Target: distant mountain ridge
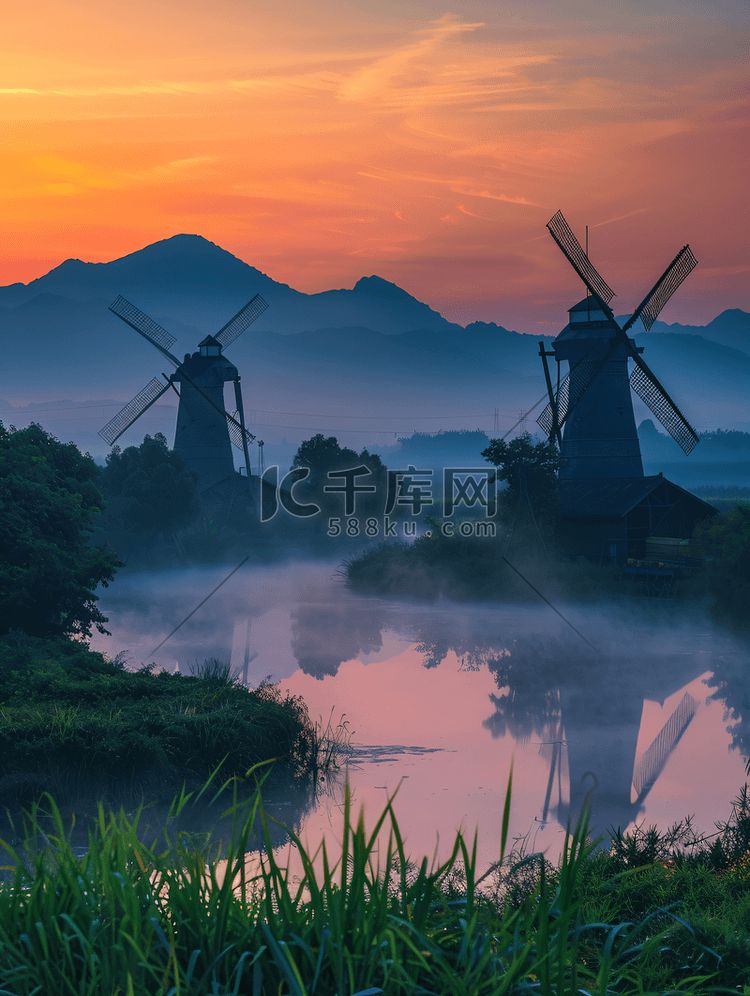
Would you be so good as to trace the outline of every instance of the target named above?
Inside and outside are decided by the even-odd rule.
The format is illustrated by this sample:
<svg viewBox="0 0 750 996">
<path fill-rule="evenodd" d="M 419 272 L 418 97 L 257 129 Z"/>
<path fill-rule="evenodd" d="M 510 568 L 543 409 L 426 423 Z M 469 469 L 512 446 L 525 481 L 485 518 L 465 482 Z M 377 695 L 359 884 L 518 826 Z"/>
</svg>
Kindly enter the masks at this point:
<svg viewBox="0 0 750 996">
<path fill-rule="evenodd" d="M 531 412 L 527 425 L 530 430 L 547 397 L 537 344 L 544 336 L 520 334 L 493 323 L 455 324 L 393 283 L 376 276 L 362 277 L 353 288 L 305 294 L 277 281 L 198 235 L 178 235 L 106 264 L 68 260 L 33 282 L 0 287 L 0 397 L 19 405 L 51 398 L 118 398 L 124 404 L 153 377 L 170 373 L 166 359 L 107 310 L 116 295 L 123 294 L 176 336 L 175 356 L 194 349 L 207 332 L 216 332 L 254 293 L 262 293 L 270 308 L 227 352 L 241 373 L 246 408 L 281 412 L 328 412 L 325 423 L 303 415 L 276 419 L 279 438 L 299 429 L 304 439 L 314 431 L 345 432 L 335 412 L 374 421 L 358 423 L 359 448 L 369 440 L 362 434 L 367 424 L 402 434 L 425 426 L 419 417 L 444 412 L 462 416 L 454 425 L 434 420 L 433 428 L 488 429 L 496 410 L 503 431 L 518 421 L 520 412 Z M 750 418 L 750 315 L 730 308 L 705 327 L 655 324 L 651 332 L 636 335 L 648 362 L 686 416 L 700 428 L 730 427 Z M 114 412 L 89 413 L 92 437 Z M 568 317 L 560 314 L 560 330 Z"/>
<path fill-rule="evenodd" d="M 353 289 L 335 289 L 314 294 L 300 292 L 276 280 L 200 235 L 178 234 L 106 263 L 90 263 L 71 258 L 28 284 L 16 283 L 0 288 L 0 312 L 15 309 L 42 295 L 53 295 L 83 303 L 95 300 L 110 302 L 119 294 L 130 296 L 142 309 L 156 308 L 180 323 L 208 332 L 224 323 L 235 305 L 239 307 L 255 293 L 262 293 L 271 307 L 257 323 L 257 328 L 286 334 L 324 328 L 365 326 L 389 335 L 418 329 L 456 331 L 463 329 L 392 282 L 375 275 L 359 279 Z M 705 327 L 656 322 L 652 331 L 697 335 L 750 354 L 750 315 L 738 309 L 727 309 Z M 501 324 L 476 322 L 465 328 L 508 331 Z M 562 329 L 566 317 L 560 315 Z"/>
<path fill-rule="evenodd" d="M 275 280 L 211 242 L 197 235 L 178 235 L 107 263 L 86 263 L 72 258 L 26 285 L 17 283 L 0 289 L 0 307 L 17 308 L 44 294 L 58 295 L 80 303 L 100 299 L 108 304 L 120 293 L 148 313 L 157 308 L 179 322 L 198 327 L 205 333 L 217 330 L 255 293 L 261 293 L 270 307 L 257 323 L 257 328 L 287 333 L 330 327 L 366 325 L 389 335 L 418 328 L 447 330 L 460 328 L 392 283 L 376 276 L 361 278 L 352 289 L 332 290 L 308 295 Z"/>
</svg>

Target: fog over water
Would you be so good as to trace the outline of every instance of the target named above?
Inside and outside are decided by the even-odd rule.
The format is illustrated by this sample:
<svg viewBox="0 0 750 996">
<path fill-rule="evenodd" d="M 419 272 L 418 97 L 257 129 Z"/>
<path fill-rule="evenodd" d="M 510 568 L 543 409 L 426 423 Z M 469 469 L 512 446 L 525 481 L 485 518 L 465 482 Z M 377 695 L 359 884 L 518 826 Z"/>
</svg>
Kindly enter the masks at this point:
<svg viewBox="0 0 750 996">
<path fill-rule="evenodd" d="M 497 858 L 503 805 L 511 760 L 515 766 L 511 827 L 513 836 L 530 835 L 529 846 L 558 853 L 567 820 L 574 820 L 590 788 L 594 822 L 600 830 L 644 821 L 664 827 L 690 814 L 703 832 L 728 815 L 730 803 L 744 782 L 744 760 L 750 750 L 750 652 L 707 619 L 672 602 L 652 599 L 636 605 L 556 606 L 583 637 L 542 602 L 508 606 L 391 601 L 354 595 L 343 586 L 336 561 L 238 569 L 158 650 L 154 650 L 236 566 L 152 573 L 124 569 L 99 597 L 112 636 L 96 635 L 91 646 L 112 656 L 123 652 L 131 668 L 150 663 L 186 674 L 210 656 L 225 661 L 252 686 L 267 677 L 307 702 L 312 718 L 345 717 L 355 746 L 349 776 L 355 797 L 372 823 L 388 796 L 398 788 L 396 811 L 413 855 L 432 854 L 438 833 L 446 847 L 459 825 L 471 833 L 479 827 L 479 854 L 486 864 Z M 333 789 L 306 818 L 305 829 L 315 841 L 323 830 L 338 827 L 341 786 Z"/>
</svg>

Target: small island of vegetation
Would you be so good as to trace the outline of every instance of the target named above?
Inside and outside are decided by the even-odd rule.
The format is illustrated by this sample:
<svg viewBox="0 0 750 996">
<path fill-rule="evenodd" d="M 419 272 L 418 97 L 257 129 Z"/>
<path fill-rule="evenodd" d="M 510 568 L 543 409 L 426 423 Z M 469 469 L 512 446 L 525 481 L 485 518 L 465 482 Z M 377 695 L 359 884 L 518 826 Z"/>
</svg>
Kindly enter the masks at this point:
<svg viewBox="0 0 750 996">
<path fill-rule="evenodd" d="M 477 536 L 471 520 L 465 520 L 467 535 L 461 535 L 458 515 L 448 531 L 439 513 L 424 516 L 424 532 L 413 542 L 387 542 L 346 560 L 341 571 L 350 589 L 359 593 L 433 600 L 442 597 L 463 601 L 513 602 L 538 600 L 541 592 L 550 598 L 583 603 L 613 599 L 640 599 L 649 594 L 664 594 L 663 588 L 650 589 L 648 577 L 622 571 L 622 565 L 568 557 L 557 548 L 555 530 L 556 485 L 560 462 L 559 452 L 552 443 L 536 441 L 526 432 L 508 443 L 496 438 L 480 455 L 497 470 L 500 488 L 492 534 Z M 741 488 L 721 491 L 723 507 L 719 514 L 697 523 L 687 547 L 688 556 L 674 571 L 675 582 L 669 590 L 679 601 L 707 607 L 714 619 L 742 631 L 750 626 L 747 606 L 750 602 L 750 507 Z M 733 500 L 723 493 L 729 490 L 739 495 Z"/>
<path fill-rule="evenodd" d="M 158 504 L 158 491 L 177 487 L 187 500 L 151 524 L 151 540 L 171 527 L 165 515 L 181 517 L 178 525 L 196 511 L 188 502 L 195 488 L 183 467 L 163 458 L 167 448 L 163 440 L 145 440 L 142 448 L 116 455 L 104 472 L 72 444 L 62 444 L 34 424 L 20 431 L 0 426 L 0 757 L 0 803 L 31 801 L 50 791 L 59 799 L 86 792 L 93 797 L 130 790 L 170 795 L 184 783 L 201 785 L 221 764 L 224 777 L 241 774 L 258 763 L 277 758 L 276 770 L 297 779 L 317 764 L 314 730 L 302 700 L 282 697 L 274 686 L 263 685 L 251 691 L 234 681 L 227 666 L 209 660 L 194 677 L 155 671 L 149 664 L 134 671 L 91 650 L 87 642 L 94 628 L 104 633 L 107 619 L 97 607 L 96 586 L 111 583 L 122 561 L 96 530 L 106 503 L 100 485 L 113 492 L 118 475 L 124 483 L 106 522 L 151 522 L 147 509 Z"/>
</svg>

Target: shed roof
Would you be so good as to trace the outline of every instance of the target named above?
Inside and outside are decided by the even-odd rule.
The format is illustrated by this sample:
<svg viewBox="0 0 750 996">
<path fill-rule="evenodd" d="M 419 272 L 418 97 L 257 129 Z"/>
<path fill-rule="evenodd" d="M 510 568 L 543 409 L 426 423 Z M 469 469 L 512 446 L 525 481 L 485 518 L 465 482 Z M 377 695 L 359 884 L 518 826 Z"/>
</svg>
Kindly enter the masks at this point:
<svg viewBox="0 0 750 996">
<path fill-rule="evenodd" d="M 564 480 L 558 481 L 558 515 L 572 518 L 597 517 L 618 518 L 622 517 L 661 486 L 666 486 L 669 501 L 676 501 L 686 497 L 690 502 L 703 507 L 706 514 L 715 513 L 715 508 L 662 476 L 658 475 L 652 477 L 613 479 Z"/>
</svg>

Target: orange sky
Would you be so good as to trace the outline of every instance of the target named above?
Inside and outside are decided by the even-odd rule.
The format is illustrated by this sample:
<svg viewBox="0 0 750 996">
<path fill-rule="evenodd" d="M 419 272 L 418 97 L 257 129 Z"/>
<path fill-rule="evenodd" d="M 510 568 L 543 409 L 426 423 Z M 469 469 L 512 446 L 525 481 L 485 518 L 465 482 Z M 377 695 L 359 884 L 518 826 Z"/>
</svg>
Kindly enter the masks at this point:
<svg viewBox="0 0 750 996">
<path fill-rule="evenodd" d="M 560 310 L 575 301 L 580 285 L 543 226 L 560 207 L 581 239 L 589 223 L 592 259 L 616 291 L 615 312 L 631 311 L 681 246 L 688 241 L 701 264 L 661 315 L 666 322 L 707 322 L 726 307 L 749 309 L 747 237 L 747 13 L 738 0 L 626 0 L 620 12 L 598 0 L 518 0 L 512 5 L 484 0 L 459 0 L 448 9 L 411 0 L 213 1 L 30 0 L 5 13 L 0 78 L 3 148 L 0 177 L 4 224 L 0 258 L 0 284 L 35 278 L 69 257 L 104 262 L 180 232 L 200 233 L 273 277 L 306 292 L 346 286 L 371 273 L 390 279 L 456 321 L 493 320 L 525 332 L 560 323 Z"/>
</svg>

